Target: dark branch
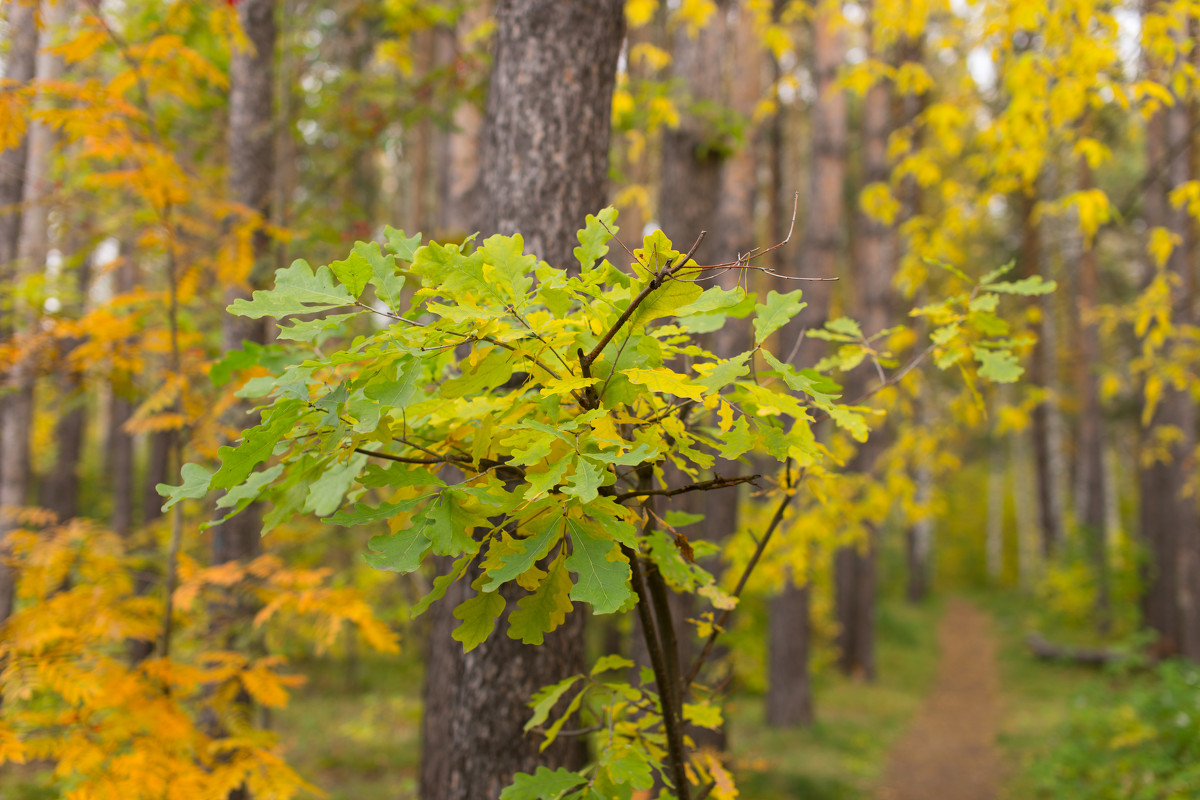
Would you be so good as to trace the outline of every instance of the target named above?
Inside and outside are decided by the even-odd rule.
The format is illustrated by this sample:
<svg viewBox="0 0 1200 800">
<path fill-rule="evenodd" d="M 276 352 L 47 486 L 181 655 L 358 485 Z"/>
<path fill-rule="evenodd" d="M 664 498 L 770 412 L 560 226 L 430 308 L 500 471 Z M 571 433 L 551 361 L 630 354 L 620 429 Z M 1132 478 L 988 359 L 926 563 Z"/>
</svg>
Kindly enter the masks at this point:
<svg viewBox="0 0 1200 800">
<path fill-rule="evenodd" d="M 759 474 L 740 476 L 732 478 L 723 478 L 719 476 L 711 480 L 694 483 L 672 489 L 650 490 L 638 490 L 616 495 L 614 499 L 619 503 L 638 497 L 657 496 L 669 497 L 691 492 L 723 488 L 753 482 L 762 476 Z"/>
</svg>

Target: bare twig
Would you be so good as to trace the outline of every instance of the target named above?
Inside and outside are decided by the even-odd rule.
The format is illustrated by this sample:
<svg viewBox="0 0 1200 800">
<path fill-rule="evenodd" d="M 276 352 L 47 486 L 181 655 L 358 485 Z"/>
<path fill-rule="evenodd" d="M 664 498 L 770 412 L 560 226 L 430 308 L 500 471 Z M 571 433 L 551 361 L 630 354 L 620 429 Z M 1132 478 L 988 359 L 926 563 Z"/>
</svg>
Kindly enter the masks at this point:
<svg viewBox="0 0 1200 800">
<path fill-rule="evenodd" d="M 672 489 L 652 490 L 639 490 L 616 495 L 614 499 L 619 503 L 638 497 L 658 496 L 669 497 L 691 492 L 723 488 L 752 482 L 762 476 L 758 474 L 745 476 L 740 476 L 732 478 L 722 478 L 718 476 L 711 480 L 694 483 Z"/>
<path fill-rule="evenodd" d="M 784 514 L 794 495 L 793 491 L 787 491 L 777 507 L 771 521 L 741 575 L 731 596 L 735 598 L 739 597 L 762 555 L 783 518 Z M 724 629 L 733 609 L 726 609 L 714 624 L 702 650 L 683 679 L 683 686 L 690 686 L 711 653 L 716 640 Z M 800 480 L 804 480 L 802 474 Z"/>
</svg>

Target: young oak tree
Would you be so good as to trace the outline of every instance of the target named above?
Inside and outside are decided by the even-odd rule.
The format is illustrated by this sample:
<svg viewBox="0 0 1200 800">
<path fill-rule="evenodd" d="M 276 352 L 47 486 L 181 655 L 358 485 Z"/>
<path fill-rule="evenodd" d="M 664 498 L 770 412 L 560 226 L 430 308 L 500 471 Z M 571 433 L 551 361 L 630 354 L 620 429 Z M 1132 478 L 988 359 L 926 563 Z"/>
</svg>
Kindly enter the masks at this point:
<svg viewBox="0 0 1200 800">
<path fill-rule="evenodd" d="M 494 635 L 538 645 L 581 604 L 597 614 L 636 610 L 647 642 L 658 694 L 611 677 L 630 662 L 614 655 L 535 694 L 526 731 L 538 729 L 550 743 L 577 712 L 592 717 L 579 727 L 599 729 L 592 766 L 521 773 L 501 797 L 623 797 L 652 785 L 656 771 L 677 797 L 689 797 L 689 778 L 724 786 L 730 777 L 710 753 L 689 754 L 681 725 L 719 726 L 722 712 L 712 691 L 693 681 L 804 476 L 832 477 L 837 467 L 812 430 L 825 417 L 862 441 L 869 429 L 858 407 L 838 402 L 839 385 L 821 374 L 784 363 L 762 345 L 802 307 L 800 290 L 756 300 L 740 289 L 700 288 L 695 277 L 734 265 L 700 266 L 673 247 L 660 231 L 645 237 L 627 273 L 605 259 L 615 229 L 615 210 L 588 217 L 573 253 L 579 267 L 567 270 L 526 254 L 520 234 L 454 244 L 428 243 L 388 228 L 386 246 L 359 242 L 346 259 L 315 269 L 301 259 L 277 273 L 275 287 L 229 307 L 239 317 L 280 319 L 279 343 L 237 351 L 229 357 L 239 367 L 256 365 L 268 371 L 247 381 L 239 394 L 260 400 L 258 419 L 235 446 L 221 448 L 217 471 L 185 464 L 182 486 L 161 487 L 169 505 L 220 490 L 231 517 L 257 499 L 271 502 L 263 533 L 298 513 L 313 514 L 345 527 L 386 524 L 387 532 L 371 538 L 366 559 L 376 568 L 411 573 L 435 555 L 453 560 L 412 614 L 421 614 L 460 580 L 471 585 L 452 613 L 460 622 L 451 635 L 469 652 Z M 703 552 L 652 512 L 651 499 L 760 481 L 774 487 L 776 509 L 766 530 L 751 533 L 756 551 L 728 593 L 693 559 Z M 937 361 L 1011 380 L 1018 374 L 1005 324 L 993 314 L 1000 293 L 1045 291 L 1048 286 L 1001 283 L 997 269 L 971 290 L 918 311 L 931 318 Z M 695 663 L 679 664 L 676 625 L 667 606 L 668 591 L 698 593 L 715 606 L 697 625 L 706 640 Z M 699 347 L 693 332 L 752 314 L 753 349 L 727 359 Z M 738 460 L 753 451 L 782 465 L 778 477 L 743 474 L 700 479 L 717 457 Z M 365 316 L 387 325 L 350 338 L 341 336 Z"/>
</svg>

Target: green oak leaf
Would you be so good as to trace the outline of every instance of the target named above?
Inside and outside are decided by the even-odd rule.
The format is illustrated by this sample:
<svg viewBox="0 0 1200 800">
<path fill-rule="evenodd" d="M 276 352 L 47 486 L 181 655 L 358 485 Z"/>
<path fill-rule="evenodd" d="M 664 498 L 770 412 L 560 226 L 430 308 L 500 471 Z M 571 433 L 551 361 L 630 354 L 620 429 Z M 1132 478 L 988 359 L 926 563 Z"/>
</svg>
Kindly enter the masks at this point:
<svg viewBox="0 0 1200 800">
<path fill-rule="evenodd" d="M 577 674 L 565 678 L 554 684 L 540 688 L 534 694 L 529 704 L 533 711 L 532 717 L 528 720 L 523 729 L 526 733 L 543 724 L 548 718 L 550 712 L 564 694 L 578 681 L 584 677 Z"/>
<path fill-rule="evenodd" d="M 512 543 L 513 550 L 500 557 L 501 567 L 490 569 L 484 576 L 484 581 L 481 585 L 483 591 L 488 592 L 494 591 L 505 583 L 524 573 L 546 554 L 555 543 L 562 537 L 563 529 L 561 519 L 555 519 L 526 539 L 514 539 Z"/>
<path fill-rule="evenodd" d="M 164 497 L 167 501 L 162 507 L 162 511 L 166 511 L 183 499 L 199 499 L 204 497 L 210 489 L 212 473 L 199 464 L 187 463 L 181 468 L 182 485 L 174 486 L 162 483 L 156 485 L 156 490 L 160 496 Z"/>
<path fill-rule="evenodd" d="M 543 645 L 544 634 L 552 632 L 561 625 L 573 608 L 569 598 L 572 582 L 564 563 L 564 557 L 561 551 L 548 568 L 547 574 L 536 591 L 518 600 L 518 608 L 510 613 L 508 637 L 521 640 L 524 644 Z"/>
<path fill-rule="evenodd" d="M 432 603 L 444 597 L 450 585 L 460 578 L 468 565 L 473 560 L 473 555 L 469 554 L 461 557 L 454 562 L 446 573 L 438 576 L 434 579 L 432 587 L 429 593 L 414 605 L 410 611 L 410 618 L 415 619 L 426 611 Z"/>
<path fill-rule="evenodd" d="M 576 520 L 568 520 L 571 537 L 572 551 L 566 562 L 567 568 L 578 575 L 578 581 L 569 594 L 571 599 L 589 603 L 597 614 L 611 613 L 622 607 L 631 594 L 629 583 L 631 574 L 628 562 L 615 541 L 594 534 Z"/>
<path fill-rule="evenodd" d="M 480 249 L 486 264 L 484 271 L 485 275 L 494 274 L 496 278 L 495 285 L 502 289 L 514 305 L 519 308 L 525 304 L 527 294 L 534 284 L 532 274 L 537 261 L 536 256 L 524 254 L 524 241 L 520 233 L 512 236 L 493 235 L 486 240 Z"/>
<path fill-rule="evenodd" d="M 334 275 L 348 290 L 356 301 L 374 274 L 369 262 L 363 255 L 357 252 L 357 246 L 345 260 L 331 262 L 328 267 Z"/>
<path fill-rule="evenodd" d="M 367 455 L 357 453 L 343 463 L 333 465 L 327 469 L 315 480 L 309 483 L 307 497 L 302 510 L 323 517 L 330 515 L 339 507 L 346 492 L 350 490 L 358 474 L 366 464 Z"/>
<path fill-rule="evenodd" d="M 275 414 L 266 421 L 246 431 L 237 446 L 223 446 L 217 451 L 222 465 L 212 477 L 211 489 L 229 489 L 245 481 L 257 465 L 265 461 L 270 457 L 275 446 L 283 436 L 290 432 L 300 414 L 300 407 L 294 406 L 282 413 L 278 404 Z"/>
<path fill-rule="evenodd" d="M 722 458 L 730 460 L 735 460 L 754 448 L 755 438 L 751 432 L 744 416 L 738 416 L 734 421 L 729 431 L 723 434 L 719 452 Z"/>
<path fill-rule="evenodd" d="M 1057 286 L 1055 281 L 1045 281 L 1041 276 L 1033 275 L 1016 281 L 991 283 L 980 287 L 987 291 L 1028 296 L 1047 294 L 1056 290 Z"/>
<path fill-rule="evenodd" d="M 209 521 L 201 525 L 200 529 L 205 530 L 217 526 L 243 510 L 256 499 L 263 488 L 272 484 L 283 472 L 284 464 L 278 464 L 263 471 L 253 473 L 244 483 L 234 487 L 217 499 L 216 504 L 217 508 L 233 508 L 230 512 L 220 519 Z"/>
<path fill-rule="evenodd" d="M 386 408 L 395 409 L 407 407 L 421 382 L 423 371 L 423 364 L 419 358 L 407 357 L 392 362 L 382 369 L 378 378 L 373 380 L 364 390 L 365 396 Z"/>
<path fill-rule="evenodd" d="M 661 286 L 650 293 L 636 309 L 627 324 L 631 330 L 635 331 L 655 319 L 677 313 L 678 309 L 692 303 L 699 298 L 703 291 L 700 285 L 690 281 L 674 279 L 669 279 Z"/>
<path fill-rule="evenodd" d="M 298 259 L 289 267 L 277 271 L 274 289 L 255 291 L 251 300 L 239 299 L 229 306 L 229 312 L 235 315 L 258 319 L 265 315 L 280 319 L 293 314 L 307 314 L 339 308 L 354 304 L 355 299 L 344 286 L 337 284 L 329 267 L 323 266 L 314 271 L 304 259 Z"/>
<path fill-rule="evenodd" d="M 768 292 L 766 303 L 755 304 L 756 315 L 753 321 L 756 344 L 761 344 L 773 333 L 781 328 L 808 304 L 801 302 L 802 290 L 797 290 L 783 294 L 772 290 Z"/>
<path fill-rule="evenodd" d="M 679 316 L 685 316 L 707 314 L 717 311 L 725 311 L 736 307 L 745 301 L 747 296 L 744 290 L 740 287 L 736 287 L 732 290 L 727 290 L 719 286 L 713 286 L 703 291 L 701 295 L 693 302 L 676 310 Z"/>
<path fill-rule="evenodd" d="M 375 569 L 407 573 L 413 572 L 421 566 L 424 557 L 431 547 L 430 541 L 416 528 L 409 527 L 395 533 L 374 536 L 368 542 L 368 547 L 372 551 L 364 554 L 365 561 Z"/>
<path fill-rule="evenodd" d="M 403 297 L 402 292 L 405 281 L 404 275 L 398 274 L 395 258 L 382 252 L 377 242 L 357 242 L 354 247 L 354 252 L 368 263 L 371 269 L 371 281 L 374 286 L 375 296 L 390 309 L 398 310 Z M 419 245 L 420 235 L 415 236 L 415 243 Z"/>
<path fill-rule="evenodd" d="M 404 231 L 386 225 L 384 233 L 386 246 L 397 258 L 412 264 L 415 255 L 420 246 L 422 235 L 418 232 L 410 237 L 405 235 Z"/>
<path fill-rule="evenodd" d="M 1011 383 L 1017 381 L 1024 371 L 1013 352 L 1005 350 L 993 350 L 973 345 L 972 351 L 980 365 L 979 372 L 980 376 L 998 383 Z"/>
<path fill-rule="evenodd" d="M 500 793 L 500 800 L 557 800 L 565 794 L 587 783 L 587 779 L 577 773 L 561 768 L 553 770 L 539 766 L 533 775 L 519 773 L 514 776 L 514 782 Z"/>
<path fill-rule="evenodd" d="M 587 215 L 585 223 L 585 227 L 578 232 L 579 247 L 574 248 L 573 253 L 580 265 L 581 271 L 585 273 L 594 268 L 596 262 L 605 257 L 609 250 L 608 243 L 619 229 L 615 224 L 617 213 L 615 208 L 609 206 L 600 211 L 598 215 Z M 607 225 L 608 230 L 603 226 Z"/>
<path fill-rule="evenodd" d="M 457 556 L 463 553 L 472 552 L 479 548 L 471 534 L 477 520 L 471 515 L 463 511 L 461 504 L 461 491 L 454 489 L 446 489 L 421 512 L 413 516 L 412 525 L 418 528 L 432 542 L 434 554 L 446 556 Z"/>
<path fill-rule="evenodd" d="M 451 633 L 452 638 L 463 643 L 464 652 L 469 652 L 488 638 L 495 626 L 496 621 L 505 608 L 506 602 L 503 596 L 497 593 L 478 592 L 454 608 L 453 616 L 462 622 Z"/>
<path fill-rule="evenodd" d="M 408 511 L 433 495 L 424 495 L 405 499 L 396 502 L 384 503 L 376 507 L 361 503 L 356 503 L 352 511 L 344 509 L 325 518 L 325 523 L 349 527 L 361 526 L 388 519 Z"/>
<path fill-rule="evenodd" d="M 580 457 L 575 460 L 575 472 L 568 480 L 567 484 L 562 490 L 564 494 L 576 497 L 585 504 L 597 498 L 599 488 L 604 484 L 607 477 L 611 475 L 604 466 L 587 457 Z"/>
</svg>

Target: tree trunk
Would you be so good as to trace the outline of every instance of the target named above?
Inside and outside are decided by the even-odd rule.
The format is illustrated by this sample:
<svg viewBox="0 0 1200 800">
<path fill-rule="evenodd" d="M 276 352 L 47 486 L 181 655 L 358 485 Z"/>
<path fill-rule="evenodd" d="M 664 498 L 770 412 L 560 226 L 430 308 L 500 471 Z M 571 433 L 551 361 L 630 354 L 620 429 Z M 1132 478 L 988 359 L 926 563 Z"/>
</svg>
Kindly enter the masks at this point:
<svg viewBox="0 0 1200 800">
<path fill-rule="evenodd" d="M 59 377 L 62 408 L 55 428 L 54 441 L 57 453 L 54 465 L 40 487 L 40 505 L 54 512 L 61 521 L 77 516 L 79 486 L 79 470 L 83 449 L 88 410 L 87 393 L 83 384 L 83 374 L 69 365 L 70 354 L 80 342 L 73 338 L 62 342 L 59 361 Z M 77 285 L 76 313 L 82 315 L 91 281 L 91 255 L 80 264 Z"/>
<path fill-rule="evenodd" d="M 1200 566 L 1196 498 L 1185 489 L 1195 471 L 1196 411 L 1186 389 L 1180 390 L 1166 382 L 1147 435 L 1153 438 L 1156 429 L 1173 428 L 1177 435 L 1168 446 L 1170 458 L 1141 468 L 1141 527 L 1152 554 L 1146 598 L 1147 622 L 1163 639 L 1160 651 L 1177 652 L 1193 660 L 1200 660 L 1200 610 L 1197 597 Z M 1145 210 L 1148 228 L 1165 227 L 1186 243 L 1188 236 L 1186 209 L 1173 207 L 1167 200 L 1172 190 L 1188 180 L 1188 125 L 1186 104 L 1180 102 L 1159 112 L 1149 127 L 1147 138 L 1151 166 L 1169 158 L 1164 178 L 1148 188 Z M 1173 322 L 1180 325 L 1192 322 L 1194 276 L 1186 258 L 1187 248 L 1181 244 L 1173 249 L 1166 269 L 1180 281 L 1172 290 Z M 1163 357 L 1170 358 L 1174 347 L 1168 342 Z"/>
<path fill-rule="evenodd" d="M 16 523 L 4 508 L 23 506 L 27 503 L 30 479 L 30 448 L 29 431 L 32 418 L 32 394 L 22 389 L 29 381 L 25 374 L 30 367 L 19 364 L 3 376 L 3 391 L 0 395 L 0 530 L 0 625 L 12 614 L 16 577 L 8 562 L 9 548 L 1 543 Z M 15 147 L 0 153 L 0 281 L 10 287 L 20 278 L 17 263 L 22 223 L 21 206 L 25 198 L 27 142 L 27 136 Z M 36 6 L 13 2 L 8 10 L 10 41 L 6 61 L 6 78 L 18 86 L 28 83 L 35 75 L 38 32 L 35 20 Z M 0 341 L 10 341 L 22 328 L 18 307 L 14 302 L 0 309 Z"/>
<path fill-rule="evenodd" d="M 810 587 L 804 575 L 805 585 L 797 587 L 789 578 L 780 594 L 771 600 L 768 612 L 768 688 L 765 706 L 765 720 L 768 725 L 779 727 L 808 726 L 814 722 L 814 709 L 810 675 L 811 624 Z"/>
<path fill-rule="evenodd" d="M 847 99 L 837 80 L 845 55 L 840 14 L 827 12 L 817 13 L 812 29 L 813 63 L 812 67 L 816 83 L 816 98 L 810 109 L 811 142 L 809 194 L 803 240 L 799 249 L 798 275 L 809 278 L 836 278 L 843 237 L 844 217 L 843 213 L 847 135 Z M 791 353 L 803 330 L 822 328 L 829 315 L 834 281 L 816 281 L 802 284 L 807 307 L 782 329 L 780 343 L 784 355 Z M 798 349 L 795 363 L 798 368 L 812 366 L 823 350 L 818 340 L 808 340 Z M 779 290 L 794 291 L 796 284 L 784 281 Z"/>
<path fill-rule="evenodd" d="M 271 220 L 271 191 L 274 184 L 274 68 L 277 32 L 275 0 L 242 0 L 237 7 L 238 19 L 247 38 L 246 46 L 233 51 L 230 70 L 230 111 L 228 140 L 230 164 L 229 186 L 231 197 L 266 224 Z M 245 511 L 212 529 L 212 564 L 249 561 L 259 554 L 261 547 L 261 503 L 252 503 Z M 229 596 L 210 608 L 211 634 L 226 647 L 232 647 L 238 632 L 249 625 L 253 612 L 249 599 L 234 586 Z M 244 284 L 226 290 L 227 304 L 265 287 L 274 262 L 268 234 L 260 225 L 253 234 L 253 264 Z M 222 342 L 226 352 L 240 348 L 244 342 L 267 343 L 266 322 L 227 314 L 222 319 Z M 250 793 L 244 784 L 229 793 L 230 800 L 245 800 Z M 239 428 L 247 405 L 236 404 L 230 412 Z M 251 700 L 242 694 L 236 702 L 248 707 Z"/>
<path fill-rule="evenodd" d="M 1099 629 L 1105 633 L 1111 626 L 1111 596 L 1105 524 L 1106 508 L 1106 494 L 1104 456 L 1104 429 L 1096 371 L 1100 363 L 1099 335 L 1094 314 L 1099 302 L 1099 287 L 1097 259 L 1090 242 L 1081 238 L 1077 262 L 1077 306 L 1078 344 L 1076 390 L 1079 401 L 1079 419 L 1076 454 L 1076 518 L 1088 545 L 1097 579 L 1096 619 Z M 1090 190 L 1093 184 L 1090 166 L 1082 157 L 1079 164 L 1079 190 Z"/>
<path fill-rule="evenodd" d="M 274 178 L 273 75 L 277 31 L 275 0 L 244 0 L 238 6 L 239 19 L 248 40 L 247 47 L 235 50 L 231 61 L 229 149 L 231 165 L 229 183 L 231 196 L 251 212 L 260 214 L 264 223 L 270 220 L 270 196 Z M 214 529 L 212 540 L 214 564 L 253 558 L 260 551 L 261 509 L 254 503 L 246 511 Z M 227 303 L 249 295 L 252 290 L 264 288 L 271 270 L 268 235 L 260 227 L 253 235 L 254 262 L 245 285 L 231 288 L 225 293 Z M 244 341 L 264 344 L 268 340 L 265 322 L 227 314 L 223 318 L 223 345 L 226 352 L 239 349 Z M 245 404 L 238 404 L 231 413 L 240 415 L 246 412 Z"/>
<path fill-rule="evenodd" d="M 1058 407 L 1058 336 L 1053 301 L 1042 299 L 1041 333 L 1034 354 L 1034 379 L 1050 396 L 1037 405 L 1032 412 L 1033 441 L 1037 481 L 1039 524 L 1041 532 L 1043 554 L 1046 558 L 1059 551 L 1065 538 L 1064 526 L 1064 479 L 1062 419 Z M 1022 227 L 1022 238 L 1019 270 L 1023 277 L 1041 274 L 1041 230 L 1033 215 L 1038 198 L 1034 188 L 1020 195 Z"/>
<path fill-rule="evenodd" d="M 554 265 L 570 268 L 578 230 L 588 213 L 595 213 L 605 204 L 612 92 L 624 29 L 623 4 L 618 0 L 571 4 L 548 0 L 503 0 L 496 4 L 495 53 L 483 132 L 480 182 L 486 203 L 477 223 L 484 235 L 522 233 L 526 249 Z M 582 616 L 578 611 L 540 647 L 526 646 L 498 632 L 467 655 L 450 636 L 452 598 L 447 598 L 433 621 L 426 686 L 423 754 L 419 783 L 422 797 L 444 800 L 473 800 L 496 797 L 517 772 L 532 771 L 541 764 L 578 766 L 584 759 L 583 740 L 565 736 L 539 754 L 537 739 L 523 735 L 531 692 L 583 668 Z"/>
<path fill-rule="evenodd" d="M 880 527 L 884 519 L 868 521 L 868 540 L 863 546 L 842 548 L 835 555 L 836 605 L 835 610 L 839 623 L 840 666 L 843 672 L 874 680 L 876 669 L 874 655 L 874 628 L 876 567 L 875 562 Z M 889 226 L 869 216 L 859 205 L 856 217 L 859 243 L 858 252 L 851 274 L 852 306 L 865 334 L 868 339 L 886 328 L 892 303 L 892 271 L 894 263 Z M 888 86 L 878 81 L 867 91 L 862 110 L 862 151 L 864 184 L 884 183 L 888 180 L 887 141 L 890 130 L 890 107 Z M 886 447 L 886 430 L 880 427 L 860 446 L 847 468 L 872 480 L 876 462 Z M 844 379 L 844 397 L 853 400 L 866 394 L 878 382 L 873 364 L 864 363 Z"/>
</svg>

